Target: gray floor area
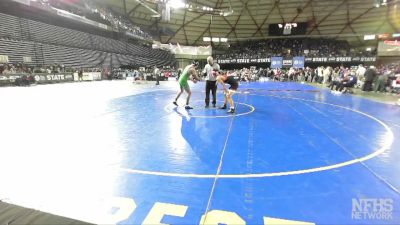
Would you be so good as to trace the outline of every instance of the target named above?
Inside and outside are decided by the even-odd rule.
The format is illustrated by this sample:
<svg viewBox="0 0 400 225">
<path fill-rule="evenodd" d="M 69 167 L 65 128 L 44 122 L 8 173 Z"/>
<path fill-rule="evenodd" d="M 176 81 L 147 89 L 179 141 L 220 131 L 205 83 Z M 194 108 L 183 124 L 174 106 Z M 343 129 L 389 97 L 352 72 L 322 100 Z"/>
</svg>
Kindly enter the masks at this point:
<svg viewBox="0 0 400 225">
<path fill-rule="evenodd" d="M 0 225 L 19 225 L 23 224 L 36 225 L 72 225 L 81 224 L 88 225 L 90 224 L 80 221 L 71 219 L 46 213 L 36 210 L 25 208 L 0 201 Z"/>
</svg>

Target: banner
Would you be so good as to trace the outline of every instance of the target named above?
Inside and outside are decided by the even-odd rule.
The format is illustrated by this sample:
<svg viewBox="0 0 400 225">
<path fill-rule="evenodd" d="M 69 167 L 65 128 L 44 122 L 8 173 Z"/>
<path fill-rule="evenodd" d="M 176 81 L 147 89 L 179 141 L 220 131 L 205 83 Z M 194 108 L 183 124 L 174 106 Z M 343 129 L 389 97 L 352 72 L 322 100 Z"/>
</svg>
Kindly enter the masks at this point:
<svg viewBox="0 0 400 225">
<path fill-rule="evenodd" d="M 218 59 L 216 60 L 218 64 L 228 64 L 235 63 L 240 64 L 257 63 L 270 63 L 271 61 L 271 59 L 269 58 L 260 58 L 254 59 L 256 58 L 249 59 L 242 58 L 238 59 Z"/>
<path fill-rule="evenodd" d="M 41 83 L 49 83 L 66 82 L 73 81 L 73 75 L 71 74 L 34 74 L 35 81 L 40 84 Z"/>
<path fill-rule="evenodd" d="M 104 24 L 91 20 L 87 19 L 84 17 L 71 13 L 67 11 L 52 7 L 52 9 L 56 10 L 57 11 L 57 15 L 68 18 L 74 20 L 84 23 L 101 28 L 107 30 L 112 30 L 110 27 Z"/>
<path fill-rule="evenodd" d="M 9 61 L 9 59 L 7 55 L 0 55 L 0 63 L 8 63 Z"/>
<path fill-rule="evenodd" d="M 178 42 L 176 46 L 170 43 L 168 44 L 162 44 L 159 42 L 154 42 L 152 46 L 153 49 L 159 49 L 168 50 L 173 54 L 185 55 L 200 56 L 208 56 L 212 55 L 212 46 L 188 46 L 180 45 Z"/>
<path fill-rule="evenodd" d="M 359 61 L 362 62 L 375 62 L 376 61 L 376 57 L 361 57 Z"/>
<path fill-rule="evenodd" d="M 12 84 L 14 83 L 16 79 L 21 78 L 24 76 L 28 77 L 32 75 L 34 78 L 36 83 L 40 84 L 47 83 L 52 83 L 69 82 L 73 81 L 73 75 L 71 74 L 9 74 L 5 75 L 1 75 L 0 78 L 0 84 Z"/>
<path fill-rule="evenodd" d="M 378 55 L 381 56 L 400 56 L 400 40 L 386 40 L 384 41 L 380 41 L 378 45 Z"/>
<path fill-rule="evenodd" d="M 291 57 L 285 57 L 284 59 L 283 57 L 282 64 L 283 68 L 291 68 L 293 65 L 293 58 Z"/>
<path fill-rule="evenodd" d="M 282 68 L 282 57 L 271 57 L 271 68 Z"/>
<path fill-rule="evenodd" d="M 21 77 L 23 75 L 14 75 L 16 74 L 10 75 L 12 74 L 8 75 L 8 74 L 6 75 L 0 75 L 0 84 L 7 84 L 15 82 L 16 79 Z"/>
<path fill-rule="evenodd" d="M 300 56 L 301 57 L 294 57 L 293 60 L 293 67 L 296 68 L 304 68 L 304 64 L 305 60 L 304 62 L 304 57 Z"/>
<path fill-rule="evenodd" d="M 101 72 L 83 72 L 82 75 L 82 80 L 84 81 L 88 81 L 101 80 Z M 74 73 L 73 76 L 73 80 L 78 81 L 79 79 L 78 73 Z"/>
<path fill-rule="evenodd" d="M 280 66 L 287 67 L 295 66 L 294 62 L 297 58 L 299 64 L 302 62 L 302 67 L 295 67 L 298 68 L 303 68 L 305 63 L 346 63 L 353 62 L 357 63 L 362 62 L 376 62 L 376 56 L 370 57 L 351 57 L 347 56 L 339 57 L 309 57 L 299 56 L 294 58 L 289 57 L 282 59 L 282 57 L 261 58 L 247 58 L 229 59 L 225 59 L 221 58 L 216 60 L 218 64 L 243 64 L 266 63 L 273 63 L 273 62 L 277 63 L 277 61 L 274 61 L 274 58 L 279 61 L 281 61 Z M 279 67 L 270 67 L 273 68 L 281 68 Z M 301 66 L 301 64 L 297 65 Z"/>
</svg>

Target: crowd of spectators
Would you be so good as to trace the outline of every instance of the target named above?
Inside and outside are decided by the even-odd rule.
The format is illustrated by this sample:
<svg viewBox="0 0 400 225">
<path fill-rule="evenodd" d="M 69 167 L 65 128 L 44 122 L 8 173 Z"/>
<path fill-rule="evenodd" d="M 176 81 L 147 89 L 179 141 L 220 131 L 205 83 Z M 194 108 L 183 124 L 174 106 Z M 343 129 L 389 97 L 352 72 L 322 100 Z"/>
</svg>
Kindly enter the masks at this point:
<svg viewBox="0 0 400 225">
<path fill-rule="evenodd" d="M 304 68 L 284 68 L 280 69 L 260 68 L 253 67 L 226 71 L 229 75 L 236 76 L 242 81 L 247 82 L 256 81 L 262 79 L 268 79 L 274 81 L 282 81 L 318 83 L 329 88 L 335 92 L 352 92 L 352 88 L 358 88 L 366 92 L 372 91 L 376 92 L 400 94 L 400 64 L 390 64 L 386 65 L 381 65 L 377 67 L 371 66 L 367 67 L 362 65 L 349 67 L 339 66 L 341 67 L 319 66 L 315 68 L 308 67 Z M 35 67 L 22 63 L 11 64 L 10 62 L 5 64 L 0 64 L 0 75 L 4 76 L 16 74 L 24 74 L 28 75 L 37 74 L 47 74 L 70 73 L 81 71 L 86 72 L 102 72 L 107 79 L 125 79 L 129 78 L 135 80 L 154 80 L 153 67 L 127 68 L 115 68 L 111 69 L 91 68 L 68 68 L 61 64 L 57 64 L 40 67 Z M 159 68 L 161 80 L 165 80 L 169 77 L 176 77 L 180 72 L 173 67 Z"/>
<path fill-rule="evenodd" d="M 152 36 L 146 32 L 145 32 L 139 27 L 135 25 L 128 19 L 124 16 L 111 11 L 108 9 L 95 4 L 95 3 L 89 0 L 84 0 L 85 4 L 85 7 L 92 12 L 92 15 L 95 15 L 109 22 L 114 29 L 120 31 L 124 31 L 137 36 L 144 38 L 148 40 L 152 40 Z"/>
<path fill-rule="evenodd" d="M 40 67 L 36 67 L 22 63 L 0 63 L 0 86 L 7 86 L 11 85 L 22 86 L 27 86 L 36 83 L 35 76 L 40 75 L 46 75 L 69 74 L 78 73 L 82 78 L 82 73 L 89 72 L 100 72 L 103 79 L 112 80 L 120 79 L 138 81 L 151 81 L 156 80 L 156 75 L 154 72 L 154 66 L 140 67 L 135 67 L 129 66 L 129 68 L 123 67 L 125 68 L 78 68 L 66 67 L 61 64 L 56 64 Z M 178 71 L 173 67 L 166 66 L 158 68 L 158 76 L 160 81 L 166 80 L 170 77 L 177 77 Z"/>
<path fill-rule="evenodd" d="M 42 73 L 53 74 L 62 73 L 73 72 L 77 70 L 76 68 L 65 67 L 63 64 L 56 64 L 45 66 L 40 67 L 36 67 L 20 62 L 22 63 L 6 63 L 0 64 L 0 75 L 4 75 L 23 74 Z"/>
<path fill-rule="evenodd" d="M 346 67 L 342 66 L 334 68 L 330 66 L 319 66 L 315 68 L 305 67 L 307 68 L 287 68 L 279 69 L 261 68 L 257 69 L 254 67 L 228 71 L 228 73 L 234 76 L 238 76 L 241 81 L 256 81 L 262 78 L 266 78 L 273 81 L 279 81 L 283 82 L 287 81 L 296 82 L 302 82 L 317 83 L 330 88 L 333 92 L 338 93 L 352 92 L 352 88 L 358 88 L 366 92 L 374 91 L 375 92 L 400 94 L 400 64 L 390 64 L 377 67 L 372 66 L 366 67 L 362 65 L 350 67 Z"/>
<path fill-rule="evenodd" d="M 148 40 L 152 40 L 152 36 L 146 32 L 145 32 L 139 27 L 135 25 L 122 15 L 119 15 L 105 7 L 99 5 L 90 0 L 74 0 L 70 1 L 52 0 L 40 0 L 38 1 L 43 7 L 47 7 L 49 8 L 53 7 L 59 9 L 64 10 L 69 12 L 103 24 L 110 26 L 115 30 L 121 32 L 126 32 L 145 39 Z"/>
<path fill-rule="evenodd" d="M 350 57 L 359 56 L 367 57 L 376 55 L 376 51 L 358 51 L 351 48 L 347 41 L 336 40 L 332 39 L 320 39 L 303 38 L 301 39 L 271 39 L 260 41 L 249 41 L 232 44 L 226 52 L 215 56 L 216 58 L 221 59 L 256 58 L 265 58 L 273 56 L 296 56 L 319 57 L 352 56 Z"/>
<path fill-rule="evenodd" d="M 5 75 L 21 73 L 32 73 L 32 67 L 26 65 L 22 63 L 13 64 L 9 64 L 7 63 L 5 64 L 0 64 L 0 75 Z"/>
</svg>

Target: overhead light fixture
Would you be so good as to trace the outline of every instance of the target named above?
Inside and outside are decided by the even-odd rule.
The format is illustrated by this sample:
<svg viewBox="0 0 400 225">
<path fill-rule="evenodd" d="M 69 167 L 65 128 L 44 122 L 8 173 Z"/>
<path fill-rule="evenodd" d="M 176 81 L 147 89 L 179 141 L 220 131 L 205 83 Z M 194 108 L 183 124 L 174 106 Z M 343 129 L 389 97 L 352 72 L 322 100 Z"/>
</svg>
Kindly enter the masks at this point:
<svg viewBox="0 0 400 225">
<path fill-rule="evenodd" d="M 400 37 L 400 33 L 396 33 L 392 34 L 392 36 L 393 38 Z"/>
<path fill-rule="evenodd" d="M 227 42 L 229 40 L 226 38 L 220 38 L 220 42 Z"/>
<path fill-rule="evenodd" d="M 366 48 L 366 51 L 372 51 L 372 49 L 373 48 L 370 47 Z"/>
<path fill-rule="evenodd" d="M 219 42 L 221 40 L 218 38 L 214 38 L 213 36 L 212 41 L 213 42 Z"/>
<path fill-rule="evenodd" d="M 203 41 L 206 42 L 210 42 L 211 40 L 211 38 L 209 37 L 203 37 Z"/>
<path fill-rule="evenodd" d="M 224 13 L 224 16 L 229 16 L 233 14 L 234 12 L 232 9 L 231 10 Z"/>
<path fill-rule="evenodd" d="M 186 5 L 184 1 L 183 3 L 183 0 L 169 0 L 168 3 L 170 6 L 171 7 L 175 9 L 185 8 Z"/>
<path fill-rule="evenodd" d="M 375 35 L 364 35 L 364 40 L 374 40 L 375 39 Z"/>
<path fill-rule="evenodd" d="M 234 11 L 231 9 L 228 11 L 223 11 L 223 9 L 220 13 L 220 16 L 228 16 L 232 15 Z"/>
</svg>

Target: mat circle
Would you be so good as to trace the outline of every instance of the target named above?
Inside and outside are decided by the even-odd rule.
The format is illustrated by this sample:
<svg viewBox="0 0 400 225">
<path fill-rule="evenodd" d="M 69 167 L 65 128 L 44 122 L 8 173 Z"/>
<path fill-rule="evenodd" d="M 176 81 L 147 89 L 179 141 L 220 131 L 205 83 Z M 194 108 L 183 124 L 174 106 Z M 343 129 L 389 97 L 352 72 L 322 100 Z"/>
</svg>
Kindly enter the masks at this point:
<svg viewBox="0 0 400 225">
<path fill-rule="evenodd" d="M 134 174 L 138 174 L 159 176 L 174 177 L 189 178 L 212 179 L 219 178 L 232 179 L 255 178 L 269 177 L 282 176 L 295 175 L 318 172 L 323 171 L 335 169 L 350 165 L 357 163 L 361 163 L 365 161 L 373 158 L 383 153 L 390 148 L 394 140 L 394 135 L 390 127 L 380 120 L 373 116 L 363 112 L 354 109 L 339 105 L 317 101 L 299 98 L 291 97 L 287 97 L 272 95 L 262 95 L 252 94 L 252 95 L 268 97 L 275 97 L 285 99 L 292 99 L 301 101 L 317 103 L 331 106 L 351 111 L 362 115 L 376 122 L 382 126 L 387 132 L 385 139 L 385 141 L 381 147 L 375 151 L 365 156 L 342 162 L 326 166 L 304 169 L 290 171 L 274 172 L 267 173 L 247 174 L 198 174 L 184 173 L 164 172 L 154 171 L 140 170 L 125 168 L 118 168 L 119 170 L 130 173 Z"/>
</svg>

